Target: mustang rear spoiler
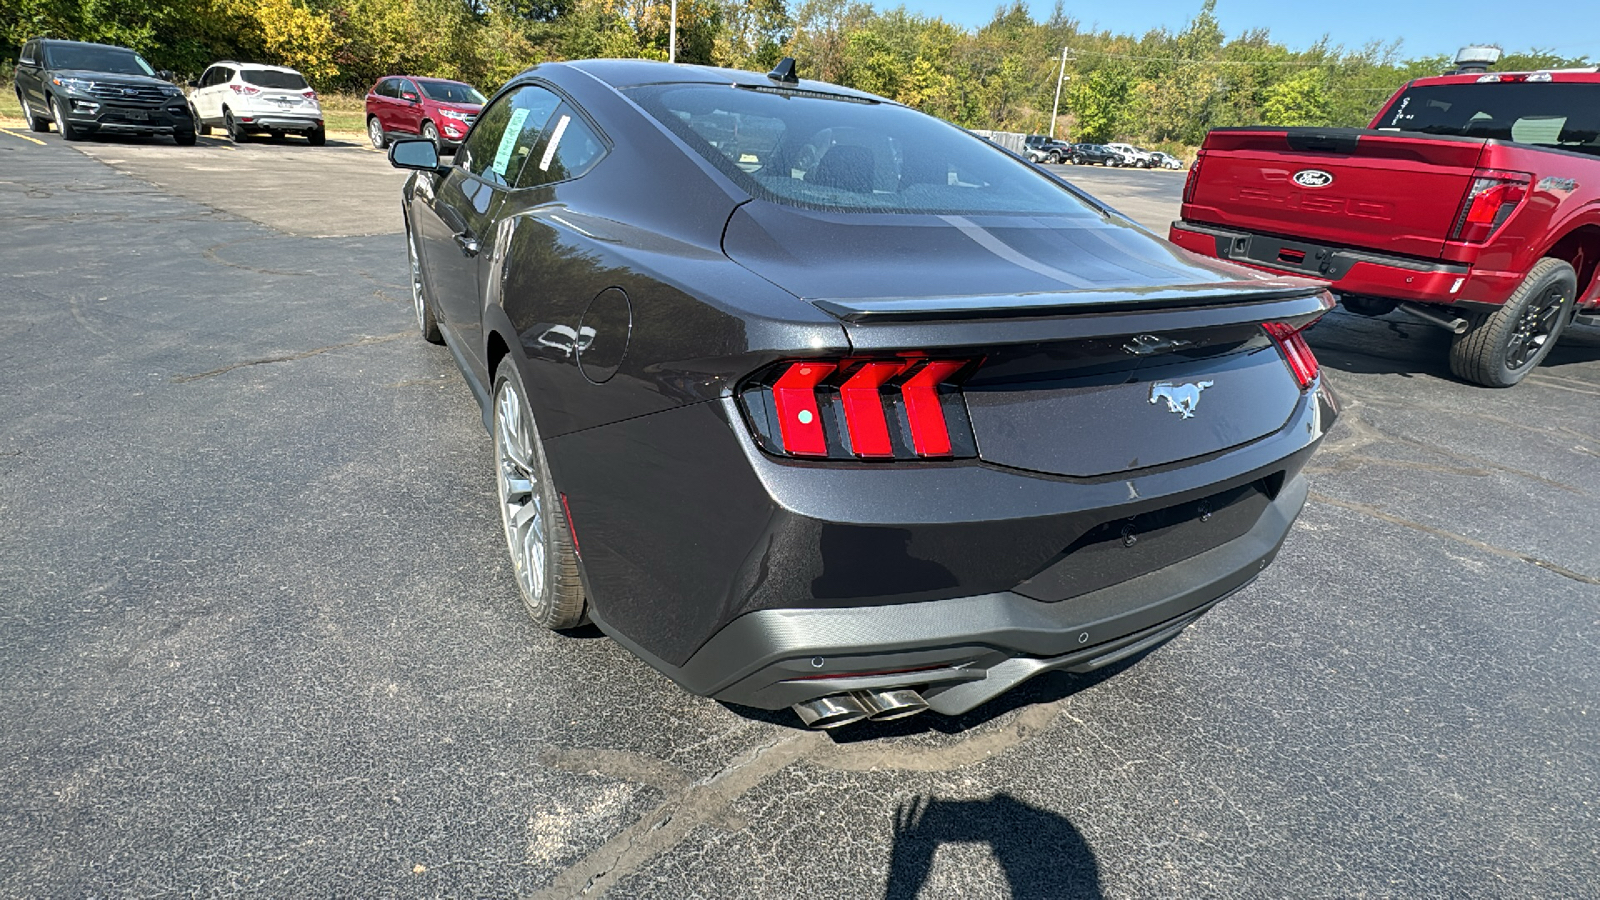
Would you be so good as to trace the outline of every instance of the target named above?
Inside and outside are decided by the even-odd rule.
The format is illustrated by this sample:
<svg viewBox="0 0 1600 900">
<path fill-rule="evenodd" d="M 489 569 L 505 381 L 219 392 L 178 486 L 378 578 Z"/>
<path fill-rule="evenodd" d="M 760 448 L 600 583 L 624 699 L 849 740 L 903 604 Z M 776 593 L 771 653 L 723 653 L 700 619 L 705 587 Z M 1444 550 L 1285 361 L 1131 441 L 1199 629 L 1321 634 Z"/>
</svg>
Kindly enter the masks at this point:
<svg viewBox="0 0 1600 900">
<path fill-rule="evenodd" d="M 1322 311 L 1332 306 L 1331 300 L 1323 304 L 1327 291 L 1320 286 L 1252 287 L 1243 290 L 1236 284 L 1149 289 L 1089 290 L 1022 294 L 908 298 L 812 299 L 814 305 L 839 319 L 850 323 L 936 321 L 955 319 L 987 319 L 1117 313 L 1196 307 L 1230 307 L 1296 300 L 1310 301 L 1306 311 Z"/>
</svg>

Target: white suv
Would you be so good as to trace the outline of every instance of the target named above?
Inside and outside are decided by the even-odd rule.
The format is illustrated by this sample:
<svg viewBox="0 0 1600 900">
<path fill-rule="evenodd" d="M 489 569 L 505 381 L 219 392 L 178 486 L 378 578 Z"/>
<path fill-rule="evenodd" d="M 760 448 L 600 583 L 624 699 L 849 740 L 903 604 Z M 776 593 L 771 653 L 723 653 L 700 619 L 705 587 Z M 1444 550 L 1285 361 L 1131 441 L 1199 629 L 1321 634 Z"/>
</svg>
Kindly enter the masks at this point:
<svg viewBox="0 0 1600 900">
<path fill-rule="evenodd" d="M 1140 149 L 1125 143 L 1112 143 L 1104 145 L 1109 149 L 1122 155 L 1124 159 L 1122 165 L 1140 168 L 1151 168 L 1161 164 L 1152 152 Z"/>
<path fill-rule="evenodd" d="M 198 81 L 191 82 L 189 98 L 199 135 L 209 135 L 213 127 L 222 127 L 235 143 L 248 140 L 251 135 L 264 133 L 274 137 L 289 133 L 300 133 L 314 146 L 324 145 L 326 138 L 325 126 L 317 95 L 298 71 L 283 67 L 227 61 L 212 64 Z"/>
</svg>

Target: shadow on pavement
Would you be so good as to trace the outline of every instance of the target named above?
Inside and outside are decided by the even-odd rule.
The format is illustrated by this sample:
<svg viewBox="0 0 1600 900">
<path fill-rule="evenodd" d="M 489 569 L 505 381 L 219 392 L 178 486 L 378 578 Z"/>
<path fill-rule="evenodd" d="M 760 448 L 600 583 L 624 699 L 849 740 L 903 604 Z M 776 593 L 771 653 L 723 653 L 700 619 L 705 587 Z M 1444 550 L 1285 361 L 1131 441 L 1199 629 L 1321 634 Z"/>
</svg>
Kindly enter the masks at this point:
<svg viewBox="0 0 1600 900">
<path fill-rule="evenodd" d="M 1030 805 L 1004 793 L 988 799 L 957 801 L 918 796 L 902 803 L 896 811 L 893 848 L 884 900 L 912 900 L 927 882 L 936 850 L 942 845 L 956 843 L 987 844 L 1004 873 L 1013 900 L 1092 900 L 1102 897 L 1097 858 L 1076 827 L 1063 816 Z"/>
</svg>

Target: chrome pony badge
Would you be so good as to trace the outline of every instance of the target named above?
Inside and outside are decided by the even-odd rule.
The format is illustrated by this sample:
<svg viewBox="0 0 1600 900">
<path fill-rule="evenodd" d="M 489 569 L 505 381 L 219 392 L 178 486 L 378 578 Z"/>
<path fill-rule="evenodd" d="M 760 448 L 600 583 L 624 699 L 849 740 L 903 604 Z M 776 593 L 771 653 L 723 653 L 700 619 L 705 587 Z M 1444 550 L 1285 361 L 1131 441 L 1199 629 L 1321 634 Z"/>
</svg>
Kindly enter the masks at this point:
<svg viewBox="0 0 1600 900">
<path fill-rule="evenodd" d="M 1159 382 L 1152 384 L 1149 401 L 1153 405 L 1164 398 L 1171 413 L 1179 414 L 1184 419 L 1192 418 L 1199 401 L 1201 392 L 1205 389 L 1213 386 L 1213 381 L 1202 381 L 1197 383 L 1188 383 L 1176 385 L 1170 382 Z"/>
<path fill-rule="evenodd" d="M 1303 187 L 1314 188 L 1327 187 L 1333 183 L 1335 177 L 1330 173 L 1322 170 L 1312 169 L 1306 169 L 1295 173 L 1291 178 L 1295 183 Z"/>
</svg>

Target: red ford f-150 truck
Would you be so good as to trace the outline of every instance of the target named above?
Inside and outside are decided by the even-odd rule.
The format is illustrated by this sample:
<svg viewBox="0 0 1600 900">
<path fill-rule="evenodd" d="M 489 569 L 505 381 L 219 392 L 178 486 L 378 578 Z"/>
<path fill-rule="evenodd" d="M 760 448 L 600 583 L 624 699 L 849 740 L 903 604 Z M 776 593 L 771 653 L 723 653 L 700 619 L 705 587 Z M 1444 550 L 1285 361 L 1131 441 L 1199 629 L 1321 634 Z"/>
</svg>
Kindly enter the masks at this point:
<svg viewBox="0 0 1600 900">
<path fill-rule="evenodd" d="M 1458 74 L 1414 80 L 1398 91 L 1367 129 L 1222 128 L 1210 132 L 1186 182 L 1180 219 L 1171 225 L 1170 240 L 1195 252 L 1275 272 L 1324 279 L 1349 311 L 1371 316 L 1402 310 L 1454 332 L 1449 364 L 1456 376 L 1487 386 L 1513 386 L 1540 362 L 1573 319 L 1600 323 L 1600 68 L 1523 73 Z"/>
</svg>

